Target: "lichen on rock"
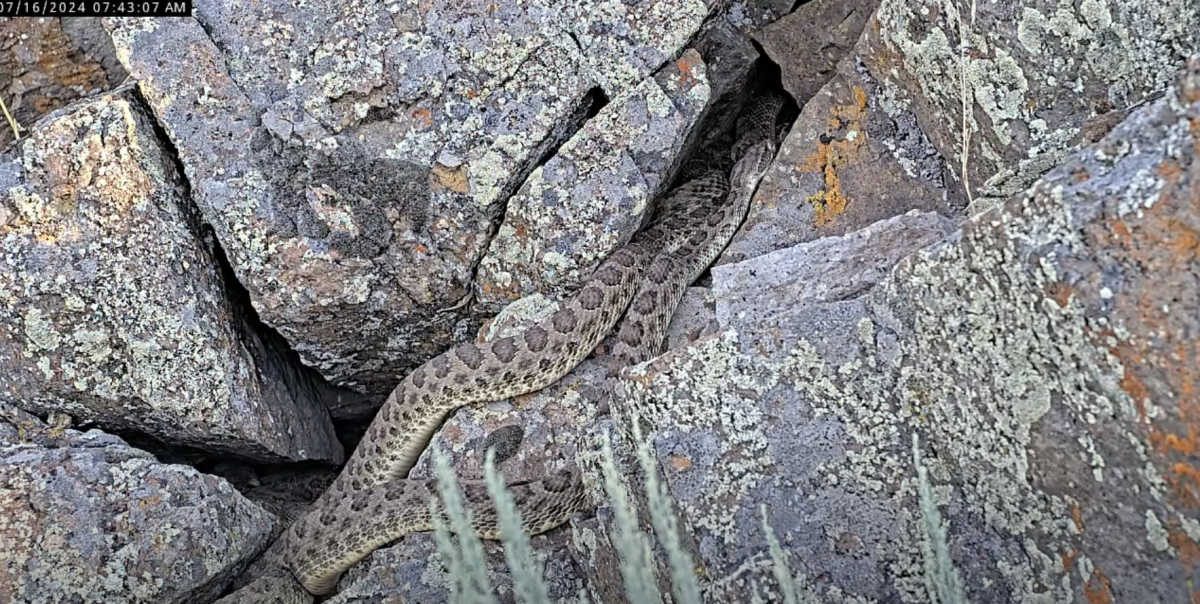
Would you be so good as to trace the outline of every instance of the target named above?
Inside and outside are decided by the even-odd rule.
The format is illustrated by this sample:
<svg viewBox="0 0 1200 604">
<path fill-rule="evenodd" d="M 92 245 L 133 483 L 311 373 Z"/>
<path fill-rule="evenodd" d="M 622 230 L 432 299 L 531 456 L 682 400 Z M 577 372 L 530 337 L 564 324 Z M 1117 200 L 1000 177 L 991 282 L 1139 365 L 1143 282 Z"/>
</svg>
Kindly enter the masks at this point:
<svg viewBox="0 0 1200 604">
<path fill-rule="evenodd" d="M 184 466 L 159 463 L 151 454 L 131 447 L 119 438 L 98 430 L 57 432 L 35 418 L 0 401 L 0 597 L 4 602 L 38 604 L 70 601 L 85 604 L 173 604 L 214 599 L 268 542 L 275 519 L 243 497 L 228 482 Z"/>
<path fill-rule="evenodd" d="M 65 109 L 47 118 L 21 143 L 19 156 L 7 159 L 0 199 L 1 216 L 0 261 L 7 268 L 0 273 L 0 362 L 8 369 L 0 374 L 0 396 L 36 412 L 64 412 L 107 427 L 138 430 L 173 444 L 190 445 L 265 460 L 341 460 L 342 453 L 323 405 L 314 391 L 295 381 L 252 330 L 229 297 L 212 247 L 204 241 L 171 159 L 161 147 L 148 120 L 126 89 Z"/>
</svg>

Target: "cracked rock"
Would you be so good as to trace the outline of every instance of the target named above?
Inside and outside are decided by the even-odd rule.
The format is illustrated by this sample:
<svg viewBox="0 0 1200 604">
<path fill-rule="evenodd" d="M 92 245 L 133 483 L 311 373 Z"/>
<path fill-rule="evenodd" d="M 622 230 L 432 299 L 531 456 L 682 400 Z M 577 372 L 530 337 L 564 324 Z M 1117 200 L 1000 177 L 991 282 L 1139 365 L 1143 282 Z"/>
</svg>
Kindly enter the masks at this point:
<svg viewBox="0 0 1200 604">
<path fill-rule="evenodd" d="M 230 299 L 211 244 L 204 240 L 173 163 L 160 145 L 148 120 L 127 88 L 65 109 L 41 121 L 20 145 L 17 157 L 0 158 L 0 359 L 0 397 L 36 413 L 61 412 L 107 428 L 137 430 L 167 442 L 267 461 L 302 460 L 341 461 L 342 453 L 323 403 L 303 374 L 265 345 Z"/>
<path fill-rule="evenodd" d="M 463 303 L 505 203 L 544 157 L 578 131 L 597 95 L 620 100 L 677 55 L 714 7 L 700 0 L 550 2 L 319 2 L 302 5 L 272 0 L 247 5 L 197 1 L 194 19 L 107 21 L 120 57 L 139 85 L 178 151 L 204 219 L 211 224 L 262 320 L 285 336 L 305 362 L 335 384 L 374 394 L 387 393 L 399 375 L 461 339 L 478 325 L 463 312 L 436 313 Z M 660 127 L 679 128 L 673 117 Z"/>
<path fill-rule="evenodd" d="M 51 604 L 70 601 L 82 604 L 176 604 L 211 601 L 267 543 L 275 519 L 245 498 L 222 479 L 200 473 L 190 467 L 158 463 L 151 454 L 132 448 L 119 438 L 99 431 L 56 430 L 0 401 L 0 600 L 16 604 Z"/>
</svg>

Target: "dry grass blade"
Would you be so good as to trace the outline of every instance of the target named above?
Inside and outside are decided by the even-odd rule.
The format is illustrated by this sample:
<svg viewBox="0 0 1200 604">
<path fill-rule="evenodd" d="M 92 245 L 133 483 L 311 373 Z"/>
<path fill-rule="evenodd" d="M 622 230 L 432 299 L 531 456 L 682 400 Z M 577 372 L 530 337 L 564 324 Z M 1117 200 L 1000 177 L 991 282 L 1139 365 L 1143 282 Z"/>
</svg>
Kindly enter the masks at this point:
<svg viewBox="0 0 1200 604">
<path fill-rule="evenodd" d="M 0 111 L 2 111 L 14 135 L 14 140 L 19 140 L 21 137 L 21 133 L 23 129 L 17 122 L 13 116 L 12 116 L 2 98 L 0 96 Z"/>
</svg>

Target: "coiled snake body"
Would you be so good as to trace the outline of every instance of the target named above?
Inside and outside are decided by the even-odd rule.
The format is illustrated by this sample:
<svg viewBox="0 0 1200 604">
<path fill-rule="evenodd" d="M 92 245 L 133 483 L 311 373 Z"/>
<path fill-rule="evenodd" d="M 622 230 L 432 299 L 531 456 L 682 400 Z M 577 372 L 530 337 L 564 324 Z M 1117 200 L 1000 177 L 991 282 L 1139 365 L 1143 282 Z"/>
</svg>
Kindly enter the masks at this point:
<svg viewBox="0 0 1200 604">
<path fill-rule="evenodd" d="M 686 287 L 717 258 L 744 220 L 755 188 L 772 160 L 777 144 L 776 121 L 783 105 L 782 97 L 767 95 L 756 98 L 743 115 L 733 153 L 735 164 L 729 176 L 712 170 L 679 186 L 660 201 L 655 220 L 624 247 L 615 251 L 551 318 L 527 327 L 521 334 L 481 344 L 464 343 L 415 368 L 392 392 L 339 476 L 305 515 L 292 524 L 250 571 L 258 578 L 219 602 L 223 604 L 304 604 L 334 588 L 342 572 L 378 548 L 411 532 L 433 530 L 430 501 L 436 494 L 435 482 L 404 479 L 448 414 L 465 405 L 498 400 L 539 390 L 557 381 L 591 353 L 624 314 L 613 352 L 616 367 L 649 359 L 660 350 L 671 317 Z M 526 530 L 533 535 L 554 528 L 591 505 L 577 471 L 569 470 L 511 488 Z M 466 483 L 462 486 L 476 532 L 486 538 L 498 538 L 497 516 L 482 484 Z"/>
</svg>

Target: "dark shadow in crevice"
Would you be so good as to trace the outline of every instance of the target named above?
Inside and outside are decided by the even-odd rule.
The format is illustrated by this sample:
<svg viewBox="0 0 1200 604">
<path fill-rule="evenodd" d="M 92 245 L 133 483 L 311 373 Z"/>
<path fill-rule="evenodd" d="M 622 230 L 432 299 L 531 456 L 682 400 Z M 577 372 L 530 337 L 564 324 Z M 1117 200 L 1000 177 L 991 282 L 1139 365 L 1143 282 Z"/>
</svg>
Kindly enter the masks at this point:
<svg viewBox="0 0 1200 604">
<path fill-rule="evenodd" d="M 583 99 L 573 114 L 566 119 L 567 123 L 576 124 L 568 133 L 563 133 L 553 137 L 547 137 L 547 141 L 552 144 L 542 146 L 534 153 L 538 158 L 531 169 L 519 179 L 522 184 L 536 168 L 544 166 L 550 159 L 557 155 L 562 146 L 583 128 L 587 122 L 598 115 L 602 109 L 609 104 L 610 99 L 600 86 L 594 86 L 584 94 Z"/>
<path fill-rule="evenodd" d="M 700 125 L 708 134 L 684 159 L 684 164 L 714 165 L 727 172 L 731 169 L 735 159 L 731 157 L 731 151 L 738 135 L 738 122 L 742 112 L 755 97 L 761 94 L 778 93 L 786 99 L 786 104 L 776 123 L 778 129 L 788 129 L 798 115 L 799 110 L 794 100 L 782 87 L 780 67 L 767 58 L 760 45 L 753 43 L 760 56 L 754 63 L 747 86 L 741 91 L 737 102 L 726 106 L 724 111 L 711 115 Z M 694 169 L 682 169 L 671 187 L 676 187 L 684 183 L 695 173 Z"/>
<path fill-rule="evenodd" d="M 375 405 L 363 395 L 328 383 L 317 371 L 305 366 L 283 336 L 263 322 L 252 304 L 250 293 L 238 279 L 225 251 L 200 209 L 193 201 L 191 185 L 186 176 L 176 147 L 150 111 L 143 109 L 167 158 L 173 165 L 180 187 L 181 209 L 189 229 L 208 249 L 217 267 L 224 285 L 224 293 L 239 341 L 251 355 L 264 390 L 282 386 L 287 393 L 276 398 L 283 401 L 310 400 L 315 405 L 296 405 L 299 425 L 318 425 L 322 422 L 331 422 L 329 409 L 357 405 Z M 132 444 L 150 452 L 163 461 L 196 465 L 201 470 L 225 460 L 243 462 L 251 466 L 268 465 L 233 454 L 209 451 L 168 443 L 139 431 L 114 431 Z M 139 90 L 133 88 L 134 97 L 143 108 L 150 106 Z M 327 462 L 304 462 L 309 465 L 329 467 Z"/>
<path fill-rule="evenodd" d="M 719 134 L 710 139 L 708 145 L 695 153 L 695 161 L 715 163 L 728 172 L 737 160 L 730 155 L 741 128 L 745 128 L 749 124 L 740 124 L 745 115 L 744 111 L 754 99 L 760 95 L 775 94 L 782 96 L 785 100 L 784 106 L 776 117 L 775 124 L 776 140 L 781 142 L 801 112 L 798 104 L 782 86 L 782 72 L 779 66 L 770 60 L 757 41 L 753 43 L 760 56 L 755 63 L 741 102 L 736 105 L 725 115 L 717 116 L 714 120 L 722 129 Z M 711 286 L 711 276 L 710 269 L 706 269 L 696 281 L 695 285 L 705 287 Z M 677 180 L 676 187 L 688 177 L 686 169 Z"/>
</svg>

